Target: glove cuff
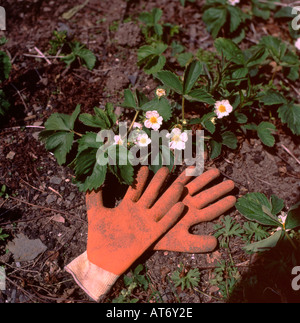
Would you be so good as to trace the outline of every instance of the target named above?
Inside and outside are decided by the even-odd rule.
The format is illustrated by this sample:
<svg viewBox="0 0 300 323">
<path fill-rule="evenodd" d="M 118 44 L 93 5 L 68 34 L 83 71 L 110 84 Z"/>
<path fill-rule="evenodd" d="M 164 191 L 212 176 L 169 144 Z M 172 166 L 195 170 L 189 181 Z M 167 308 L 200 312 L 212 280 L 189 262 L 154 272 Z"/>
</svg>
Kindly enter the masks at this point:
<svg viewBox="0 0 300 323">
<path fill-rule="evenodd" d="M 101 297 L 105 295 L 111 288 L 119 277 L 119 276 L 113 273 L 107 271 L 97 266 L 89 261 L 87 257 L 87 252 L 85 252 L 79 256 L 66 266 L 65 265 L 65 270 L 71 274 L 76 282 L 91 298 L 97 302 L 99 301 Z"/>
</svg>

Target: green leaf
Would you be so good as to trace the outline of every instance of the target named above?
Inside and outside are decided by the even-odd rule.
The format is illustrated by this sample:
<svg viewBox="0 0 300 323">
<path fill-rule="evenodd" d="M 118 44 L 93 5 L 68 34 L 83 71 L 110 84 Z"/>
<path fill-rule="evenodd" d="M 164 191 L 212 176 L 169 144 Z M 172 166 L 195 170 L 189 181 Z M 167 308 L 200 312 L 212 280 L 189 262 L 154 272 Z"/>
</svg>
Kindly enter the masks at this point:
<svg viewBox="0 0 300 323">
<path fill-rule="evenodd" d="M 191 62 L 186 69 L 184 75 L 183 90 L 183 94 L 188 94 L 193 87 L 197 81 L 200 75 L 203 74 L 203 67 L 201 63 L 199 61 L 195 60 Z"/>
<path fill-rule="evenodd" d="M 266 59 L 268 55 L 268 53 L 265 49 L 265 48 L 258 46 L 253 46 L 248 49 L 244 51 L 244 55 L 246 59 L 246 65 L 249 69 L 249 67 L 253 67 L 259 65 L 261 65 Z"/>
<path fill-rule="evenodd" d="M 249 71 L 247 67 L 242 67 L 244 68 L 239 68 L 235 70 L 232 74 L 232 78 L 235 79 L 241 79 L 246 77 Z"/>
<path fill-rule="evenodd" d="M 76 175 L 75 182 L 81 192 L 96 190 L 104 183 L 106 177 L 107 169 L 107 165 L 99 165 L 96 161 L 96 155 L 97 149 L 88 149 L 83 151 L 77 156 L 75 161 L 76 163 L 75 172 L 76 170 Z"/>
<path fill-rule="evenodd" d="M 211 94 L 204 90 L 204 89 L 199 88 L 191 91 L 186 95 L 183 96 L 189 101 L 192 102 L 202 102 L 210 104 L 214 104 L 215 102 L 215 101 Z"/>
<path fill-rule="evenodd" d="M 97 133 L 93 132 L 86 132 L 78 141 L 78 153 L 90 148 L 93 148 L 98 150 L 99 148 L 102 144 L 100 141 L 97 141 Z"/>
<path fill-rule="evenodd" d="M 103 129 L 107 128 L 106 127 L 105 121 L 101 119 L 97 116 L 93 116 L 89 114 L 85 113 L 84 113 L 80 115 L 79 118 L 80 121 L 87 126 L 91 127 L 95 127 Z"/>
<path fill-rule="evenodd" d="M 288 128 L 289 127 L 293 134 L 298 135 L 300 135 L 300 105 L 298 104 L 288 103 L 290 104 L 285 104 L 281 106 L 278 110 L 278 114 L 282 122 L 287 124 Z"/>
<path fill-rule="evenodd" d="M 275 139 L 273 135 L 272 134 L 276 129 L 275 125 L 269 122 L 262 122 L 258 125 L 257 130 L 257 132 L 258 136 L 262 142 L 262 143 L 266 145 L 266 146 L 273 147 L 275 143 Z"/>
<path fill-rule="evenodd" d="M 177 57 L 178 62 L 181 67 L 185 67 L 192 59 L 194 56 L 194 54 L 189 52 L 186 52 L 179 54 Z"/>
<path fill-rule="evenodd" d="M 243 249 L 248 252 L 253 252 L 253 253 L 257 252 L 261 252 L 266 251 L 276 246 L 283 234 L 283 230 L 279 230 L 274 233 L 274 234 L 267 238 L 263 240 L 256 242 L 255 242 L 244 247 Z"/>
<path fill-rule="evenodd" d="M 72 115 L 61 114 L 59 113 L 55 113 L 50 116 L 45 123 L 45 129 L 47 130 L 64 131 L 68 131 L 73 130 L 75 121 L 77 117 L 80 112 L 80 105 L 77 105 Z"/>
<path fill-rule="evenodd" d="M 79 57 L 84 60 L 85 64 L 89 70 L 92 70 L 94 68 L 96 61 L 96 57 L 93 53 L 93 52 L 85 48 L 83 48 L 75 54 Z"/>
<path fill-rule="evenodd" d="M 147 45 L 141 46 L 138 50 L 138 65 L 145 64 L 146 61 L 150 59 L 153 59 L 154 56 L 158 56 L 162 55 L 165 50 L 167 49 L 168 45 L 162 43 L 158 43 L 151 45 Z"/>
<path fill-rule="evenodd" d="M 138 65 L 144 65 L 144 69 L 147 74 L 153 74 L 161 70 L 164 66 L 167 59 L 161 54 L 169 47 L 165 44 L 161 43 L 156 43 L 152 45 L 145 45 L 139 48 L 138 51 Z"/>
<path fill-rule="evenodd" d="M 10 106 L 10 104 L 8 100 L 6 98 L 5 94 L 3 90 L 0 90 L 0 116 L 5 114 Z"/>
<path fill-rule="evenodd" d="M 154 156 L 151 156 L 151 162 L 153 159 L 153 161 L 150 166 L 149 164 L 149 169 L 155 173 L 161 168 L 163 167 L 167 167 L 170 171 L 173 169 L 174 163 L 174 156 L 171 150 L 167 147 L 163 145 L 160 145 L 158 153 Z"/>
<path fill-rule="evenodd" d="M 61 165 L 65 163 L 67 154 L 69 153 L 72 147 L 74 136 L 74 134 L 70 132 L 62 131 L 55 132 L 46 130 L 40 133 L 40 139 L 44 141 L 45 141 L 45 147 L 47 150 L 52 152 L 56 158 L 59 165 Z"/>
<path fill-rule="evenodd" d="M 261 193 L 249 193 L 239 199 L 235 205 L 235 206 L 239 212 L 249 220 L 258 222 L 263 225 L 267 225 L 276 226 L 276 227 L 281 226 L 281 223 L 274 217 L 267 214 L 263 211 L 263 207 L 267 208 L 268 210 L 272 210 L 272 205 L 265 195 Z"/>
<path fill-rule="evenodd" d="M 232 6 L 228 6 L 227 9 L 229 11 L 230 15 L 230 31 L 231 33 L 237 30 L 242 21 L 243 13 L 240 8 Z"/>
<path fill-rule="evenodd" d="M 219 54 L 223 54 L 225 58 L 229 61 L 231 61 L 239 65 L 243 65 L 245 64 L 245 60 L 243 52 L 241 50 L 232 40 L 224 38 L 217 38 L 214 43 L 215 47 L 217 50 Z"/>
<path fill-rule="evenodd" d="M 157 98 L 157 97 L 152 100 L 144 104 L 141 108 L 142 111 L 151 111 L 156 110 L 163 119 L 164 121 L 168 121 L 172 116 L 172 108 L 169 102 L 166 98 L 162 97 L 163 98 Z"/>
<path fill-rule="evenodd" d="M 211 112 L 202 116 L 199 123 L 201 123 L 203 127 L 209 131 L 212 135 L 214 133 L 216 128 L 214 123 L 210 120 L 216 116 L 214 112 Z"/>
<path fill-rule="evenodd" d="M 218 8 L 210 8 L 204 11 L 202 18 L 207 28 L 207 29 L 211 34 L 213 38 L 217 37 L 222 27 L 225 25 L 227 16 L 227 10 L 224 8 L 220 8 L 216 7 Z"/>
<path fill-rule="evenodd" d="M 59 165 L 65 164 L 67 155 L 71 150 L 74 138 L 74 132 L 72 132 L 75 122 L 80 111 L 80 105 L 77 105 L 75 110 L 72 115 L 70 115 L 55 113 L 50 116 L 45 123 L 45 130 L 40 133 L 39 137 L 45 144 L 45 148 L 53 153 L 55 156 Z"/>
<path fill-rule="evenodd" d="M 299 202 L 291 207 L 290 208 L 288 212 L 285 224 L 285 228 L 288 229 L 294 229 L 300 226 L 300 202 Z"/>
<path fill-rule="evenodd" d="M 78 140 L 78 152 L 75 159 L 73 163 L 76 177 L 75 176 L 75 181 L 80 191 L 90 191 L 99 188 L 104 182 L 106 177 L 107 169 L 107 165 L 100 165 L 97 161 L 97 151 L 103 144 L 102 142 L 98 142 L 96 133 L 89 132 L 84 135 Z"/>
<path fill-rule="evenodd" d="M 113 104 L 108 102 L 109 103 L 106 103 L 105 107 L 107 115 L 110 121 L 111 126 L 112 126 L 116 123 L 117 119 L 117 115 L 114 112 L 114 108 Z"/>
<path fill-rule="evenodd" d="M 269 233 L 260 225 L 258 223 L 252 222 L 248 221 L 250 222 L 245 222 L 245 225 L 244 223 L 243 228 L 247 237 L 245 240 L 249 242 L 252 240 L 252 236 L 253 237 L 255 241 L 259 241 L 269 236 Z"/>
<path fill-rule="evenodd" d="M 124 92 L 124 102 L 122 103 L 122 107 L 131 108 L 136 109 L 137 108 L 136 101 L 134 94 L 132 93 L 130 89 L 125 89 Z"/>
<path fill-rule="evenodd" d="M 222 143 L 215 141 L 216 140 L 211 140 L 210 143 L 211 152 L 210 154 L 210 158 L 213 159 L 217 158 L 221 153 Z"/>
<path fill-rule="evenodd" d="M 144 69 L 145 73 L 150 74 L 154 74 L 162 70 L 166 62 L 166 60 L 165 56 L 159 56 L 157 55 L 148 61 L 144 67 Z"/>
<path fill-rule="evenodd" d="M 260 41 L 259 45 L 262 46 L 263 46 L 268 49 L 269 52 L 273 58 L 279 60 L 277 61 L 281 61 L 285 54 L 287 49 L 287 45 L 281 40 L 278 38 L 271 36 L 263 36 Z"/>
<path fill-rule="evenodd" d="M 296 15 L 292 14 L 292 9 L 294 8 L 287 6 L 286 7 L 282 7 L 274 14 L 274 18 L 294 18 L 295 16 Z"/>
<path fill-rule="evenodd" d="M 227 146 L 228 147 L 232 149 L 236 149 L 237 147 L 237 139 L 234 133 L 229 131 L 225 131 L 227 132 L 222 133 L 222 144 Z"/>
<path fill-rule="evenodd" d="M 121 184 L 131 185 L 133 183 L 134 177 L 134 169 L 129 160 L 130 156 L 130 153 L 125 147 L 117 145 L 116 145 L 109 147 L 114 150 L 113 156 L 110 156 L 111 151 L 112 150 L 108 149 L 108 155 L 113 158 L 116 158 L 117 163 L 115 164 L 117 165 L 109 165 L 109 168 L 112 172 L 118 179 Z"/>
<path fill-rule="evenodd" d="M 272 90 L 268 90 L 267 92 L 260 94 L 260 98 L 259 101 L 265 103 L 263 104 L 268 106 L 271 105 L 286 104 L 287 102 L 287 101 L 279 92 Z"/>
<path fill-rule="evenodd" d="M 154 76 L 157 78 L 167 87 L 179 94 L 183 94 L 183 86 L 178 76 L 173 73 L 169 71 L 160 71 Z"/>
<path fill-rule="evenodd" d="M 12 67 L 11 62 L 8 56 L 5 52 L 1 51 L 0 52 L 0 82 L 4 81 L 4 80 L 9 78 L 9 75 Z"/>
<path fill-rule="evenodd" d="M 235 111 L 234 114 L 236 118 L 236 122 L 240 124 L 246 123 L 248 120 L 247 116 L 245 114 L 241 113 Z"/>
<path fill-rule="evenodd" d="M 277 195 L 272 195 L 271 198 L 271 203 L 272 207 L 271 212 L 273 215 L 277 215 L 284 207 L 284 201 L 276 196 Z"/>
</svg>

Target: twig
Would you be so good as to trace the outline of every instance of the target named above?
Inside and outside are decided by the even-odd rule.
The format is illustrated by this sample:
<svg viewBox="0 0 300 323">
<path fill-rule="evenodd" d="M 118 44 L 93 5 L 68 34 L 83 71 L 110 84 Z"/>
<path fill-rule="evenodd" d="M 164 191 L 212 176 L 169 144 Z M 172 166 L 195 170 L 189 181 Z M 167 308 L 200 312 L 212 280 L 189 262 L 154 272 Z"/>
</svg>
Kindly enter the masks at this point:
<svg viewBox="0 0 300 323">
<path fill-rule="evenodd" d="M 27 54 L 23 54 L 23 56 L 28 57 L 39 58 L 50 59 L 48 58 L 52 59 L 63 58 L 66 56 L 58 56 L 46 55 L 48 56 L 44 55 L 45 56 L 39 55 Z"/>
<path fill-rule="evenodd" d="M 5 278 L 12 284 L 19 289 L 33 301 L 32 297 L 33 298 L 40 300 L 37 296 L 31 294 L 24 289 L 16 283 L 6 276 Z"/>
<path fill-rule="evenodd" d="M 59 196 L 63 199 L 63 196 L 57 191 L 51 187 L 49 185 L 48 189 L 49 189 L 53 192 Z"/>
<path fill-rule="evenodd" d="M 30 206 L 45 210 L 46 211 L 51 211 L 63 214 L 69 216 L 71 216 L 69 215 L 75 216 L 75 215 L 68 213 L 64 211 L 51 208 L 38 205 L 33 204 L 10 196 L 9 198 L 16 201 L 23 203 Z"/>
<path fill-rule="evenodd" d="M 288 4 L 276 2 L 272 2 L 265 0 L 259 0 L 259 2 L 269 4 L 280 6 L 285 7 L 292 7 L 298 4 L 300 4 L 300 1 L 298 1 L 291 3 Z"/>
<path fill-rule="evenodd" d="M 294 158 L 296 162 L 300 165 L 300 163 L 299 159 L 297 159 L 293 153 L 286 147 L 285 147 L 282 143 L 281 146 L 290 156 Z"/>
<path fill-rule="evenodd" d="M 21 181 L 22 181 L 27 185 L 34 189 L 43 193 L 46 192 L 33 186 L 27 182 L 22 178 L 21 177 Z"/>
<path fill-rule="evenodd" d="M 26 110 L 27 112 L 28 110 L 28 108 L 25 102 L 21 93 L 20 92 L 12 82 L 11 85 L 16 91 L 21 99 L 22 102 Z"/>
<path fill-rule="evenodd" d="M 254 176 L 256 179 L 262 182 L 271 186 L 272 186 L 272 184 L 255 176 Z"/>
<path fill-rule="evenodd" d="M 50 60 L 36 47 L 34 47 L 34 48 L 38 54 L 42 56 L 42 59 L 43 57 L 50 66 L 52 64 Z"/>
</svg>

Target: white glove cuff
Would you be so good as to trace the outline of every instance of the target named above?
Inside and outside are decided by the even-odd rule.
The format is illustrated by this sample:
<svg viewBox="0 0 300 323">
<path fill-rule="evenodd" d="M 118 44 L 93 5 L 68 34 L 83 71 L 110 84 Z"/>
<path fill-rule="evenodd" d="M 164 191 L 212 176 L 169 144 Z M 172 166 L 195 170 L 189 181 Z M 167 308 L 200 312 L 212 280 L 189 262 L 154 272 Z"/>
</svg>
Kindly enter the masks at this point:
<svg viewBox="0 0 300 323">
<path fill-rule="evenodd" d="M 87 257 L 87 252 L 85 252 L 79 256 L 66 266 L 65 265 L 65 270 L 71 274 L 78 285 L 94 300 L 98 302 L 102 296 L 109 292 L 109 291 L 119 277 L 119 276 L 113 273 L 107 271 L 97 266 L 89 261 Z"/>
</svg>

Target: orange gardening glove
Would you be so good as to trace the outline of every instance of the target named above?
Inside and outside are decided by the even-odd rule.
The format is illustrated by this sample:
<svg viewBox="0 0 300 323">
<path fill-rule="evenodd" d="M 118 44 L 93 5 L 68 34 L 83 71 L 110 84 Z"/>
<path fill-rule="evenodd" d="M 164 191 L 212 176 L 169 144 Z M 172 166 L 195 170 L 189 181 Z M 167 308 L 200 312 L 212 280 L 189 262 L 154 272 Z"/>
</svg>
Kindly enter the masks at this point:
<svg viewBox="0 0 300 323">
<path fill-rule="evenodd" d="M 88 234 L 87 251 L 78 257 L 65 267 L 72 275 L 81 288 L 96 301 L 102 296 L 107 293 L 118 278 L 124 272 L 177 221 L 184 209 L 184 204 L 179 201 L 183 192 L 183 184 L 178 182 L 173 185 L 156 201 L 162 185 L 165 181 L 168 172 L 167 168 L 159 169 L 142 195 L 143 190 L 146 183 L 149 171 L 147 167 L 142 167 L 138 172 L 135 186 L 128 189 L 124 198 L 118 207 L 112 209 L 104 207 L 102 199 L 102 191 L 87 193 L 86 199 L 88 218 Z"/>
<path fill-rule="evenodd" d="M 211 221 L 225 212 L 235 205 L 236 199 L 234 196 L 228 196 L 212 204 L 210 204 L 231 191 L 234 187 L 234 181 L 228 180 L 198 193 L 204 187 L 218 177 L 220 173 L 215 167 L 205 172 L 197 177 L 187 176 L 185 171 L 177 178 L 173 184 L 180 183 L 186 186 L 183 194 L 182 201 L 187 207 L 181 220 L 156 243 L 153 250 L 164 250 L 193 253 L 200 253 L 213 251 L 217 245 L 217 240 L 214 236 L 204 235 L 194 235 L 188 232 L 193 225 L 203 222 Z"/>
</svg>

